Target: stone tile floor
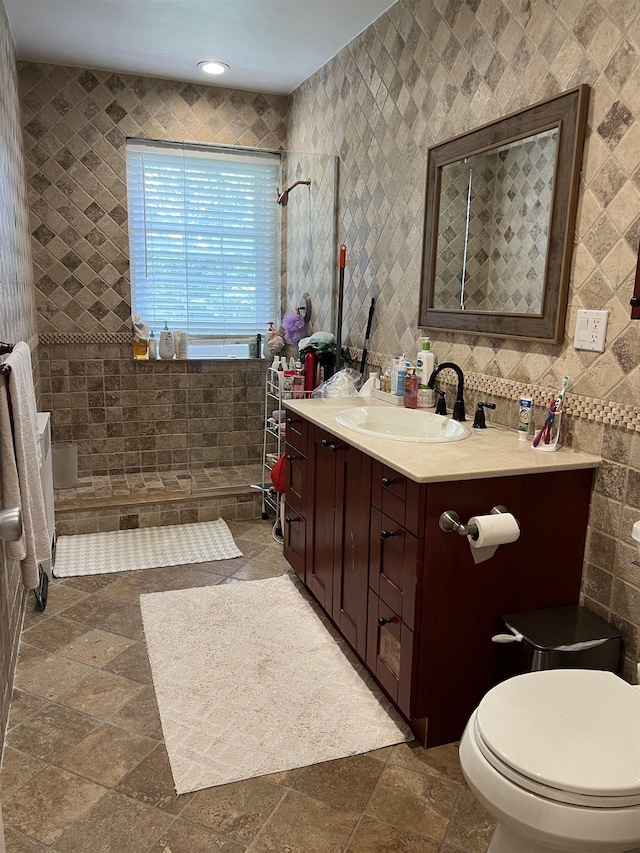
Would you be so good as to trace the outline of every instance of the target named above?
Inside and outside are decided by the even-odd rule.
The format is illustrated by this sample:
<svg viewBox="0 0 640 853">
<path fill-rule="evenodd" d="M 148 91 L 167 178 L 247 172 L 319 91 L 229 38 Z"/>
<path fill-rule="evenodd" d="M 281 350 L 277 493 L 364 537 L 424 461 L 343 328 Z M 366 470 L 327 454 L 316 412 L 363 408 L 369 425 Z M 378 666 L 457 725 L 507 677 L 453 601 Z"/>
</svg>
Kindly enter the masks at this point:
<svg viewBox="0 0 640 853">
<path fill-rule="evenodd" d="M 425 750 L 414 743 L 179 796 L 175 795 L 151 680 L 138 602 L 141 593 L 279 576 L 287 568 L 280 546 L 273 542 L 269 522 L 230 522 L 230 526 L 244 557 L 237 560 L 53 581 L 45 615 L 34 612 L 28 603 L 0 783 L 8 853 L 196 853 L 257 851 L 270 853 L 485 853 L 495 826 L 467 789 L 460 771 L 456 744 Z"/>
</svg>

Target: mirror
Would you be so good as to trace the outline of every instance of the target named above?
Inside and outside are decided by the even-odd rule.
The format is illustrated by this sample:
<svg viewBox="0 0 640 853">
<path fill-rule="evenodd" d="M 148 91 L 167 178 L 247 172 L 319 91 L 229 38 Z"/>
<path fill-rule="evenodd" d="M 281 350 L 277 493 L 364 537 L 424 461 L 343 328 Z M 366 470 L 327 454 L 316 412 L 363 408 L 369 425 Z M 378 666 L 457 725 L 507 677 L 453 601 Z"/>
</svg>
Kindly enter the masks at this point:
<svg viewBox="0 0 640 853">
<path fill-rule="evenodd" d="M 433 330 L 463 331 L 475 334 L 559 343 L 563 336 L 589 89 L 584 85 L 429 149 L 419 326 Z"/>
</svg>

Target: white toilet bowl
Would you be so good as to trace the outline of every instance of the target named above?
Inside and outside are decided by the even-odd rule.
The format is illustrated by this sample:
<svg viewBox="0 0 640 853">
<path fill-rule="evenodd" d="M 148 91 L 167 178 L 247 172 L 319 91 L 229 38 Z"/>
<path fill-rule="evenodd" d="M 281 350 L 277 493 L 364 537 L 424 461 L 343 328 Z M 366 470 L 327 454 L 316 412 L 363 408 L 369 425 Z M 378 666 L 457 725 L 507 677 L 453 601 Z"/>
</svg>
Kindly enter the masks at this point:
<svg viewBox="0 0 640 853">
<path fill-rule="evenodd" d="M 460 744 L 460 764 L 471 790 L 499 823 L 488 853 L 624 853 L 640 853 L 640 691 L 609 672 L 571 669 L 534 672 L 507 680 L 488 692 L 469 720 Z"/>
</svg>

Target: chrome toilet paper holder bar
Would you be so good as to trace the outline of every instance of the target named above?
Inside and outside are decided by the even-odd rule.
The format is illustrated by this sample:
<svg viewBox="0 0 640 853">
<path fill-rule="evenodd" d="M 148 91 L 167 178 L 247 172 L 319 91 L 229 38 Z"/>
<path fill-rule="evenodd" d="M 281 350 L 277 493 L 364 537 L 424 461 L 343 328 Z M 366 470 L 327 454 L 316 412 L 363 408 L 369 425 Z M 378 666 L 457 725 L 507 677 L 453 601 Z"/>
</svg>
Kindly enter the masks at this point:
<svg viewBox="0 0 640 853">
<path fill-rule="evenodd" d="M 478 535 L 478 527 L 474 524 L 464 524 L 460 523 L 458 514 L 452 510 L 446 510 L 440 515 L 439 524 L 440 529 L 446 532 L 456 532 L 462 536 L 467 536 L 471 535 L 474 540 Z M 490 514 L 500 514 L 508 512 L 508 509 L 503 505 L 496 505 L 491 509 Z"/>
</svg>

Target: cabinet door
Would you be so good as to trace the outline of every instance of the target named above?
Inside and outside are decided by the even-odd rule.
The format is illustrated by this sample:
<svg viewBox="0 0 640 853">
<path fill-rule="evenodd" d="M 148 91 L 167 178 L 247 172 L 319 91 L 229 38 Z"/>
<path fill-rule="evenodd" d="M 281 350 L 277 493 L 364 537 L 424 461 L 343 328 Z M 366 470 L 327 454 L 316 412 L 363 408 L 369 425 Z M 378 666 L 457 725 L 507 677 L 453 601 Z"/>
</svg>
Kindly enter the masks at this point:
<svg viewBox="0 0 640 853">
<path fill-rule="evenodd" d="M 420 600 L 420 588 L 422 577 L 422 542 L 408 532 L 396 522 L 373 507 L 371 513 L 371 553 L 370 586 L 379 596 L 413 631 L 416 627 L 416 609 Z"/>
<path fill-rule="evenodd" d="M 351 646 L 364 660 L 366 648 L 368 579 L 369 575 L 369 534 L 371 475 L 371 458 L 352 447 L 346 446 L 336 452 L 336 490 L 333 591 L 333 609 L 332 618 Z"/>
<path fill-rule="evenodd" d="M 285 448 L 286 460 L 285 496 L 286 506 L 292 509 L 306 520 L 307 510 L 307 458 L 287 443 Z"/>
<path fill-rule="evenodd" d="M 385 691 L 407 717 L 411 717 L 412 687 L 414 676 L 414 663 L 417 658 L 416 642 L 414 634 L 389 607 L 370 590 L 368 609 L 368 628 L 366 662 L 368 667 Z"/>
<path fill-rule="evenodd" d="M 308 472 L 309 480 L 309 498 L 307 522 L 308 550 L 306 584 L 326 612 L 331 616 L 332 612 L 334 545 L 335 513 L 336 465 L 340 444 L 323 429 L 314 428 L 311 434 L 312 438 L 309 442 Z"/>
<path fill-rule="evenodd" d="M 285 507 L 285 522 L 283 531 L 284 543 L 284 556 L 291 566 L 294 571 L 301 580 L 306 583 L 306 522 L 302 517 L 288 507 Z"/>
</svg>

